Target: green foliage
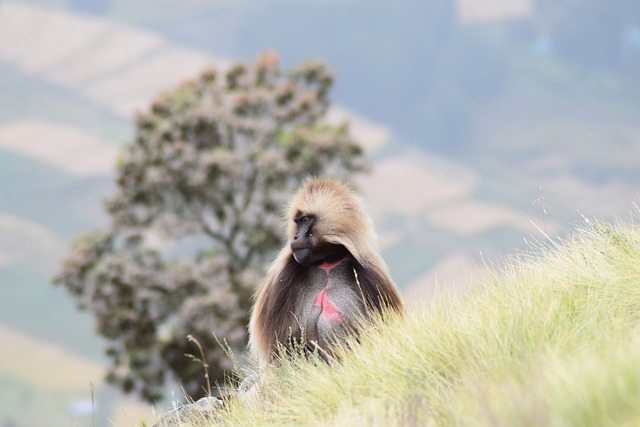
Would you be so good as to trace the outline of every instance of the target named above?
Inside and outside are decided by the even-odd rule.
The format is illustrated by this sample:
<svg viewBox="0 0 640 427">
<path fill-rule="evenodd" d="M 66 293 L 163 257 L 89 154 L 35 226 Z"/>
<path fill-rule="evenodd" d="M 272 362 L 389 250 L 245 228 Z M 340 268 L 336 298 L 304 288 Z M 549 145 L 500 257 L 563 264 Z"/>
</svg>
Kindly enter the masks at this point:
<svg viewBox="0 0 640 427">
<path fill-rule="evenodd" d="M 330 365 L 299 360 L 288 361 L 264 381 L 259 399 L 252 406 L 230 400 L 216 425 L 378 425 L 553 426 L 598 426 L 637 425 L 640 420 L 640 337 L 640 229 L 635 226 L 592 224 L 567 242 L 553 243 L 554 249 L 544 248 L 541 255 L 514 262 L 503 272 L 489 277 L 463 300 L 436 299 L 428 309 L 414 307 L 406 317 L 372 328 Z"/>
<path fill-rule="evenodd" d="M 246 327 L 253 293 L 266 264 L 281 241 L 280 214 L 284 200 L 306 176 L 328 174 L 342 179 L 365 168 L 362 148 L 350 138 L 347 125 L 333 127 L 324 122 L 334 75 L 322 62 L 310 61 L 287 73 L 281 72 L 276 54 L 271 52 L 261 55 L 252 65 L 238 63 L 224 72 L 214 69 L 205 70 L 199 77 L 156 99 L 148 111 L 137 114 L 135 138 L 124 150 L 118 163 L 117 190 L 105 203 L 112 227 L 77 238 L 54 281 L 67 289 L 82 308 L 95 314 L 98 332 L 110 342 L 107 351 L 112 363 L 107 379 L 127 392 L 136 392 L 149 401 L 160 399 L 168 372 L 174 374 L 188 395 L 195 399 L 205 394 L 201 368 L 184 354 L 207 355 L 201 362 L 209 368 L 212 381 L 222 383 L 233 363 L 217 343 L 216 335 L 240 354 L 247 344 Z M 161 247 L 149 245 L 151 238 L 160 236 Z M 186 338 L 191 335 L 203 348 L 199 349 Z"/>
</svg>

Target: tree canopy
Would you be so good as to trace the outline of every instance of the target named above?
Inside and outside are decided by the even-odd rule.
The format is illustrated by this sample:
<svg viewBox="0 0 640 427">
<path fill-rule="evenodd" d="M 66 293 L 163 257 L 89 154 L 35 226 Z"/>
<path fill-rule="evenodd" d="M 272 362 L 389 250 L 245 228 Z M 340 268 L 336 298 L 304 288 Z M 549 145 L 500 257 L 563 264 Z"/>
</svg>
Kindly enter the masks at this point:
<svg viewBox="0 0 640 427">
<path fill-rule="evenodd" d="M 267 51 L 250 64 L 238 63 L 225 70 L 207 69 L 200 76 L 153 100 L 148 111 L 136 113 L 134 139 L 124 147 L 117 165 L 116 190 L 104 203 L 111 224 L 75 239 L 53 282 L 66 288 L 81 308 L 94 313 L 98 333 L 108 340 L 106 352 L 110 360 L 108 381 L 151 402 L 161 398 L 167 379 L 175 378 L 193 399 L 205 395 L 206 387 L 202 367 L 185 354 L 199 354 L 198 349 L 186 336 L 194 336 L 202 347 L 211 380 L 222 383 L 234 364 L 218 341 L 226 343 L 236 354 L 246 349 L 247 337 L 246 328 L 253 294 L 269 260 L 281 243 L 282 228 L 280 216 L 285 200 L 307 175 L 328 175 L 343 179 L 366 168 L 367 163 L 361 147 L 349 134 L 348 124 L 332 125 L 325 121 L 334 75 L 322 61 L 310 61 L 288 71 L 282 71 L 276 53 Z"/>
</svg>

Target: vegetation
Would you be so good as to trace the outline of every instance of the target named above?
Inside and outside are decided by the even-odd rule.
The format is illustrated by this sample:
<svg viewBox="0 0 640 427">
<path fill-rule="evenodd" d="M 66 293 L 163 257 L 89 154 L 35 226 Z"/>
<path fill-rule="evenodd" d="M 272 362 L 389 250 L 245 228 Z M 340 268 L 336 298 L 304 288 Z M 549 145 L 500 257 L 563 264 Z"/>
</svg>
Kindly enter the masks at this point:
<svg viewBox="0 0 640 427">
<path fill-rule="evenodd" d="M 637 425 L 640 421 L 640 293 L 640 227 L 633 225 L 596 223 L 588 221 L 588 226 L 566 241 L 546 244 L 540 254 L 515 260 L 502 272 L 490 276 L 463 300 L 453 301 L 441 298 L 426 309 L 415 307 L 406 318 L 374 328 L 332 365 L 296 360 L 286 363 L 266 383 L 257 406 L 247 406 L 232 400 L 221 414 L 221 425 L 375 425 L 564 426 L 594 426 Z"/>
<path fill-rule="evenodd" d="M 151 403 L 161 398 L 168 372 L 173 374 L 189 397 L 196 398 L 206 393 L 200 365 L 184 355 L 200 353 L 193 342 L 199 342 L 208 359 L 201 361 L 209 368 L 212 382 L 222 383 L 233 365 L 220 342 L 239 353 L 247 346 L 246 330 L 252 295 L 268 261 L 281 243 L 280 214 L 284 201 L 306 176 L 326 174 L 342 179 L 366 167 L 361 147 L 350 138 L 347 125 L 331 126 L 324 121 L 334 77 L 325 64 L 314 60 L 283 74 L 275 52 L 264 53 L 250 66 L 240 63 L 223 72 L 212 69 L 153 101 L 150 110 L 137 115 L 135 138 L 123 152 L 117 168 L 116 193 L 105 202 L 112 226 L 77 238 L 54 281 L 68 290 L 82 308 L 93 312 L 99 333 L 109 341 L 107 352 L 111 362 L 107 379 L 127 392 L 135 392 Z"/>
</svg>

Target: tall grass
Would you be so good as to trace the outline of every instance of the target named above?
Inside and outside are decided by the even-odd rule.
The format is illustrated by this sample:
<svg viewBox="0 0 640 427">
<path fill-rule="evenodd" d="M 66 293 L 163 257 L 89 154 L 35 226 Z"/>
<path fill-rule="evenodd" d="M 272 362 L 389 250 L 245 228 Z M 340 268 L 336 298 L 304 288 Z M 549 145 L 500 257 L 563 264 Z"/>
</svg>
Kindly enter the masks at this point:
<svg viewBox="0 0 640 427">
<path fill-rule="evenodd" d="M 354 343 L 331 365 L 300 360 L 288 361 L 265 382 L 257 405 L 246 405 L 238 401 L 228 401 L 219 421 L 219 425 L 443 426 L 587 426 L 640 425 L 640 230 L 633 224 L 610 225 L 592 222 L 565 242 L 537 246 L 537 255 L 528 255 L 512 260 L 504 270 L 493 274 L 461 300 L 439 299 L 427 308 L 412 307 L 405 317 L 371 327 L 358 344 Z"/>
</svg>

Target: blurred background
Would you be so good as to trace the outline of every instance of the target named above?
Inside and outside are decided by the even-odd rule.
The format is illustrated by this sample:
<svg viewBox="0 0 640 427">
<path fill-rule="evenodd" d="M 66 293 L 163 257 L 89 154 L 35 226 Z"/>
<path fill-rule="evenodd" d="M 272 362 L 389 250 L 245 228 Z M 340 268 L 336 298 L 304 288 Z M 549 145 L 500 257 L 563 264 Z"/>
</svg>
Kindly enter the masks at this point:
<svg viewBox="0 0 640 427">
<path fill-rule="evenodd" d="M 372 0 L 135 0 L 0 0 L 0 426 L 132 425 L 152 410 L 104 384 L 104 342 L 96 335 L 91 315 L 79 312 L 64 290 L 50 286 L 71 239 L 108 221 L 101 202 L 114 188 L 114 166 L 119 148 L 133 137 L 133 110 L 146 107 L 155 95 L 199 74 L 206 65 L 226 66 L 237 60 L 250 61 L 267 48 L 277 51 L 285 68 L 314 57 L 325 60 L 337 74 L 331 117 L 350 117 L 353 133 L 373 160 L 371 173 L 356 180 L 377 226 L 384 258 L 406 299 L 429 301 L 435 289 L 456 293 L 481 276 L 486 265 L 500 265 L 506 257 L 529 247 L 527 242 L 565 235 L 586 217 L 627 219 L 640 192 L 640 4 L 635 0 L 406 0 L 391 2 Z"/>
</svg>

